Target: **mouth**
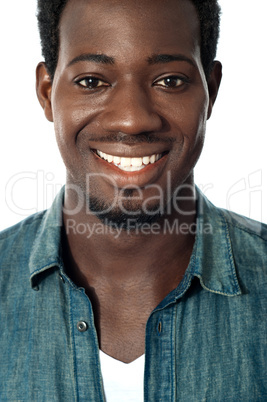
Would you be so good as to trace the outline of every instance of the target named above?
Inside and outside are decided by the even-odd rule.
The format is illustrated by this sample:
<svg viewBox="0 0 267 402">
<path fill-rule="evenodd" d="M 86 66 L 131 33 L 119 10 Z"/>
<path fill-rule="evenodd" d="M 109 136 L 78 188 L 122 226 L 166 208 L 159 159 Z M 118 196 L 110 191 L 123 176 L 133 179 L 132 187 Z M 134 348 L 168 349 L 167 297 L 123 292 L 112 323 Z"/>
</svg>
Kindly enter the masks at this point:
<svg viewBox="0 0 267 402">
<path fill-rule="evenodd" d="M 164 152 L 160 154 L 155 154 L 146 156 L 138 157 L 121 157 L 109 154 L 107 154 L 99 150 L 95 150 L 95 152 L 100 158 L 113 165 L 114 165 L 121 170 L 128 172 L 134 172 L 139 171 L 145 168 L 149 165 L 153 165 L 154 164 L 162 158 L 168 152 Z"/>
</svg>

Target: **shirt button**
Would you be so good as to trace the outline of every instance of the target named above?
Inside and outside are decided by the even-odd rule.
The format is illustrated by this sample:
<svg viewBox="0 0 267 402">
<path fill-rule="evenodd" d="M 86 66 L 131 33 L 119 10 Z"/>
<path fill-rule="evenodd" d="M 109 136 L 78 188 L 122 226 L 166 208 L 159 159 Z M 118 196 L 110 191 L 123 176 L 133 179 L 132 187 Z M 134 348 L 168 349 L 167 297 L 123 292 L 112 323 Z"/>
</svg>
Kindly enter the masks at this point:
<svg viewBox="0 0 267 402">
<path fill-rule="evenodd" d="M 161 335 L 162 329 L 162 323 L 163 322 L 159 321 L 157 329 L 159 335 L 160 333 Z"/>
<path fill-rule="evenodd" d="M 77 324 L 77 329 L 81 332 L 85 332 L 88 328 L 88 326 L 86 322 L 84 321 L 79 321 Z"/>
</svg>

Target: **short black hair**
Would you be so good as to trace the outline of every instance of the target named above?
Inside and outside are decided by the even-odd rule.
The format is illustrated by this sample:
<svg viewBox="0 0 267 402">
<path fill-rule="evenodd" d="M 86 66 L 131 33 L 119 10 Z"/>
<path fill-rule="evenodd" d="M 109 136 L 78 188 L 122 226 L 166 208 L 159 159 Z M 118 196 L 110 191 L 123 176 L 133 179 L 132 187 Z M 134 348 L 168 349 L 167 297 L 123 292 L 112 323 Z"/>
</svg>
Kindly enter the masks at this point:
<svg viewBox="0 0 267 402">
<path fill-rule="evenodd" d="M 62 13 L 68 1 L 69 0 L 38 0 L 37 16 L 41 42 L 42 52 L 47 68 L 52 80 L 57 66 L 59 49 L 59 24 Z M 201 37 L 201 58 L 203 67 L 206 77 L 208 77 L 211 71 L 216 54 L 220 28 L 220 7 L 217 0 L 189 0 L 194 4 L 200 21 Z"/>
</svg>

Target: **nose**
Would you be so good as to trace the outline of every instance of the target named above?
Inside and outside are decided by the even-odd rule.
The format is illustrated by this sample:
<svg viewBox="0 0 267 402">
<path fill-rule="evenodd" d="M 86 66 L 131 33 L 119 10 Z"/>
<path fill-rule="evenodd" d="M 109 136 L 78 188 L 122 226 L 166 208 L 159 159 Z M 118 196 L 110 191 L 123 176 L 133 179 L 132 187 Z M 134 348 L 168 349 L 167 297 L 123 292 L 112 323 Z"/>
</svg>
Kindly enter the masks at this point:
<svg viewBox="0 0 267 402">
<path fill-rule="evenodd" d="M 103 130 L 111 132 L 118 132 L 131 135 L 137 135 L 135 134 L 158 132 L 162 127 L 162 119 L 156 110 L 155 106 L 148 91 L 136 84 L 130 84 L 120 88 L 113 88 L 111 91 L 104 110 L 101 117 L 101 123 Z"/>
</svg>

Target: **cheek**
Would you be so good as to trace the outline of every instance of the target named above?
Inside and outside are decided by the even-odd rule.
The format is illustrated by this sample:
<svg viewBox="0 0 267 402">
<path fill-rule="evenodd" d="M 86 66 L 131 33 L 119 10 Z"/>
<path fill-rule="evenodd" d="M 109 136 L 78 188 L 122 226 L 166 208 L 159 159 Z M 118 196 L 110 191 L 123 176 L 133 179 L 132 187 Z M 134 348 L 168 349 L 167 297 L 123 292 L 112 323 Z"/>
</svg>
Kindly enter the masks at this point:
<svg viewBox="0 0 267 402">
<path fill-rule="evenodd" d="M 63 159 L 66 165 L 70 164 L 72 160 L 76 159 L 75 163 L 77 163 L 80 155 L 79 146 L 79 141 L 82 136 L 80 133 L 93 121 L 96 114 L 96 109 L 91 105 L 87 105 L 85 97 L 82 101 L 66 91 L 58 91 L 56 96 L 53 99 L 52 108 L 53 106 L 54 120 L 54 126 L 57 143 Z"/>
<path fill-rule="evenodd" d="M 170 162 L 170 170 L 176 172 L 175 174 L 179 176 L 179 180 L 177 181 L 183 182 L 185 179 L 192 171 L 197 162 L 202 150 L 204 142 L 206 127 L 206 119 L 208 111 L 208 96 L 206 91 L 201 90 L 193 96 L 184 97 L 183 102 L 174 109 L 172 110 L 175 121 L 173 118 L 173 130 L 176 130 L 176 139 L 175 152 L 172 154 Z"/>
<path fill-rule="evenodd" d="M 58 143 L 61 147 L 65 143 L 71 146 L 75 144 L 77 135 L 90 120 L 92 114 L 93 116 L 95 110 L 94 105 L 88 105 L 88 98 L 77 93 L 74 84 L 69 82 L 69 80 L 63 76 L 55 76 L 51 98 L 54 121 L 55 131 Z"/>
<path fill-rule="evenodd" d="M 55 131 L 56 139 L 61 156 L 68 171 L 72 172 L 75 170 L 75 166 L 79 165 L 81 168 L 79 161 L 79 155 L 78 150 L 76 146 L 77 132 L 79 132 L 79 127 L 83 128 L 82 127 L 82 117 L 80 112 L 78 113 L 70 107 L 62 102 L 56 102 L 54 108 L 55 112 L 54 127 Z"/>
<path fill-rule="evenodd" d="M 193 97 L 191 96 L 189 100 L 185 102 L 182 108 L 181 125 L 181 129 L 185 146 L 189 147 L 191 151 L 192 150 L 197 147 L 203 148 L 202 147 L 204 140 L 206 128 L 206 122 L 208 110 L 208 96 L 206 92 L 202 90 L 197 92 Z"/>
</svg>

